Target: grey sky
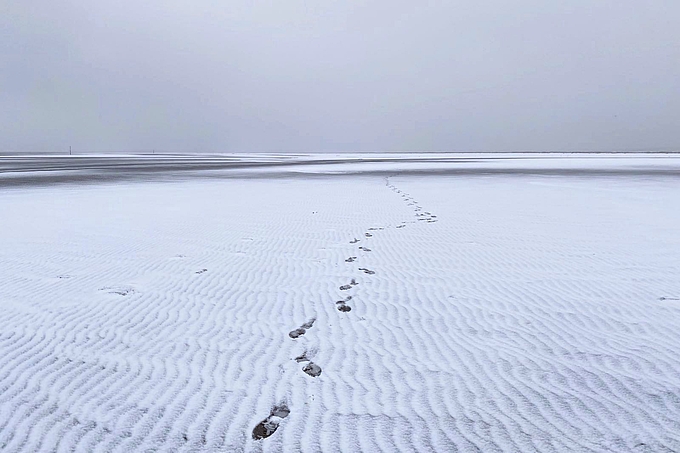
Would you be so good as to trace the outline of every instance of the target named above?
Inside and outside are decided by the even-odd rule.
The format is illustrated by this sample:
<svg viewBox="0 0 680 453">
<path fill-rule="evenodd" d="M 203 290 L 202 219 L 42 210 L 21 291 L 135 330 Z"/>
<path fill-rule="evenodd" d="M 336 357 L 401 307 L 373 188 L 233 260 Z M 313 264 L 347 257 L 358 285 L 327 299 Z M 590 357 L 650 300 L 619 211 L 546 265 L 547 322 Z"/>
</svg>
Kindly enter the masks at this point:
<svg viewBox="0 0 680 453">
<path fill-rule="evenodd" d="M 70 144 L 78 151 L 135 151 L 146 150 L 228 152 L 257 151 L 451 151 L 680 149 L 680 0 L 590 0 L 344 1 L 284 0 L 104 1 L 4 0 L 0 4 L 0 151 L 29 151 L 67 149 Z"/>
</svg>

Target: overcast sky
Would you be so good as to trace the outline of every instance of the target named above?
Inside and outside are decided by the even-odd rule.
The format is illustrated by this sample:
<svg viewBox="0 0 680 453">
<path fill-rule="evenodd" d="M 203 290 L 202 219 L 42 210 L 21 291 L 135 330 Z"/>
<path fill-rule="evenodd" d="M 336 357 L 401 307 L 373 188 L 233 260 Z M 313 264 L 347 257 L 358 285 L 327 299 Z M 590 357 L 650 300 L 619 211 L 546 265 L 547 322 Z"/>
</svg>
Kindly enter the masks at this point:
<svg viewBox="0 0 680 453">
<path fill-rule="evenodd" d="M 507 151 L 680 149 L 680 0 L 468 0 L 464 1 L 390 0 L 267 0 L 117 1 L 1 0 L 0 5 L 0 151 L 55 151 L 73 146 L 78 151 L 141 151 L 150 150 L 211 152 L 276 151 Z"/>
</svg>

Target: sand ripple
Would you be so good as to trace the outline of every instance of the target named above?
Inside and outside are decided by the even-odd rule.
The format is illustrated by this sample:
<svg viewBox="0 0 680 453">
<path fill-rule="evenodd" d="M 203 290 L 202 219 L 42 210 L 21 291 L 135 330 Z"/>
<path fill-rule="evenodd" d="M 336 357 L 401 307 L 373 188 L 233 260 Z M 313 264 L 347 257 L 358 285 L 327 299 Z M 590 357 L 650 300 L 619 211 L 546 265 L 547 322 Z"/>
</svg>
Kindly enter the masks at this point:
<svg viewBox="0 0 680 453">
<path fill-rule="evenodd" d="M 680 216 L 671 207 L 680 196 L 679 186 L 670 179 L 497 177 L 422 177 L 373 175 L 366 177 L 207 180 L 20 189 L 0 194 L 1 233 L 0 267 L 0 447 L 4 451 L 414 451 L 525 452 L 602 451 L 667 452 L 680 451 L 680 279 Z"/>
</svg>

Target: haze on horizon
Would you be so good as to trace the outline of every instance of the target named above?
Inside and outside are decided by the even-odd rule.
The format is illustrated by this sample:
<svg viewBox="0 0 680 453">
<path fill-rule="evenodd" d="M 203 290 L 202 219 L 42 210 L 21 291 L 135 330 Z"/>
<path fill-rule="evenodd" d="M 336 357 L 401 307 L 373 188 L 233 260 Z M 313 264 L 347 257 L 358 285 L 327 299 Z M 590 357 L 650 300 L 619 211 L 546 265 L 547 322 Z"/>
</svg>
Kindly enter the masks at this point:
<svg viewBox="0 0 680 453">
<path fill-rule="evenodd" d="M 74 150 L 95 152 L 112 151 L 230 152 L 407 151 L 582 151 L 679 150 L 680 142 L 680 2 L 620 0 L 549 2 L 534 0 L 436 1 L 418 2 L 395 0 L 314 2 L 310 0 L 290 0 L 286 2 L 198 0 L 194 2 L 160 1 L 139 2 L 9 1 L 0 4 L 0 152 Z"/>
</svg>

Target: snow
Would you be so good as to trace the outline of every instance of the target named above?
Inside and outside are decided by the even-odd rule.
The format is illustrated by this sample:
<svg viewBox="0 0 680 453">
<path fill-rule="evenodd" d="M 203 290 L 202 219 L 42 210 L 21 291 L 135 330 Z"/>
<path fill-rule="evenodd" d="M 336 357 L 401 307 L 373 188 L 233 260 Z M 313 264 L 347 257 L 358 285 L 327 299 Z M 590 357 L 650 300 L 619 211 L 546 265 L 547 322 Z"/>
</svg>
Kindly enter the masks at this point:
<svg viewBox="0 0 680 453">
<path fill-rule="evenodd" d="M 679 159 L 673 156 L 494 156 L 302 155 L 298 156 L 83 156 L 78 161 L 62 159 L 41 168 L 42 158 L 0 159 L 0 447 L 7 451 L 446 451 L 619 451 L 680 451 L 680 258 Z"/>
</svg>

